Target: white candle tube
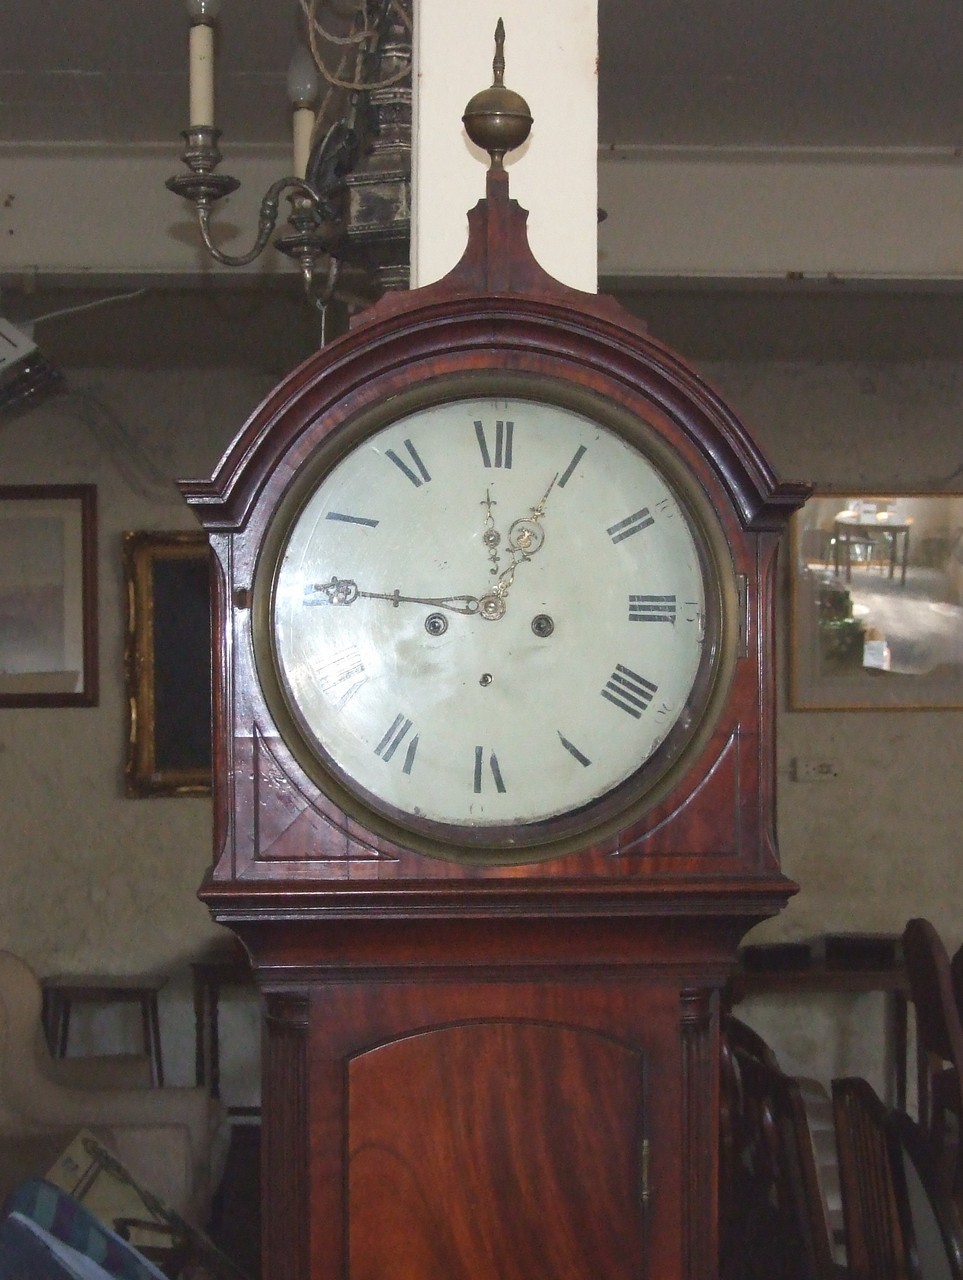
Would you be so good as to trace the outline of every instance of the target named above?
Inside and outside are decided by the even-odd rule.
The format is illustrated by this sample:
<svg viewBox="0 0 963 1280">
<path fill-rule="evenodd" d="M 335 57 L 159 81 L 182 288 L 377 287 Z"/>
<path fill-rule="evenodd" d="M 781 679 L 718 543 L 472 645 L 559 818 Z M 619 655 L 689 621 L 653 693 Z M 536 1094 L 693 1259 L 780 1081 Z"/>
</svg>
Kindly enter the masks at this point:
<svg viewBox="0 0 963 1280">
<path fill-rule="evenodd" d="M 204 22 L 195 22 L 190 29 L 190 123 L 192 127 L 214 127 L 214 27 Z"/>
<path fill-rule="evenodd" d="M 304 178 L 306 174 L 310 154 L 312 137 L 315 121 L 314 111 L 309 107 L 296 107 L 292 112 L 293 130 L 293 177 Z"/>
</svg>

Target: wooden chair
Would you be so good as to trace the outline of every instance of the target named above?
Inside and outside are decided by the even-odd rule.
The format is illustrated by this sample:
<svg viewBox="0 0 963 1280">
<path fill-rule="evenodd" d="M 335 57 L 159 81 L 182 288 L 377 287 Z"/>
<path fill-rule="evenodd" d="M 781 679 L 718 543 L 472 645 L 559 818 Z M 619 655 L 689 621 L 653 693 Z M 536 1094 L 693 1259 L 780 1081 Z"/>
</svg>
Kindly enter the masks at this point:
<svg viewBox="0 0 963 1280">
<path fill-rule="evenodd" d="M 925 919 L 915 918 L 905 925 L 902 941 L 904 960 L 916 1018 L 918 1110 L 921 1127 L 929 1142 L 943 1182 L 951 1194 L 963 1193 L 960 1134 L 963 1117 L 963 1028 L 954 990 L 949 958 L 944 945 L 933 925 Z"/>
<path fill-rule="evenodd" d="M 960 1018 L 963 1023 L 963 946 L 960 946 L 953 955 L 950 962 L 951 978 L 955 1000 Z"/>
<path fill-rule="evenodd" d="M 963 1253 L 959 1221 L 954 1204 L 941 1187 L 929 1157 L 929 1148 L 918 1126 L 902 1112 L 889 1112 L 869 1084 L 860 1078 L 834 1080 L 832 1087 L 842 1188 L 849 1280 L 963 1280 Z"/>
<path fill-rule="evenodd" d="M 887 1110 L 867 1081 L 858 1078 L 836 1079 L 832 1084 L 848 1267 L 850 1280 L 908 1280 L 910 1273 L 891 1168 L 886 1130 Z"/>
<path fill-rule="evenodd" d="M 891 1113 L 889 1124 L 890 1149 L 905 1247 L 913 1280 L 963 1280 L 963 1234 L 956 1205 L 941 1188 L 928 1145 L 918 1125 L 904 1113 Z"/>
<path fill-rule="evenodd" d="M 718 1184 L 721 1275 L 735 1277 L 738 1273 L 742 1209 L 749 1190 L 749 1172 L 744 1151 L 746 1126 L 743 1082 L 736 1055 L 737 1051 L 749 1056 L 755 1056 L 778 1070 L 775 1056 L 762 1038 L 746 1024 L 730 1015 L 723 1019 L 721 1043 L 719 1176 Z"/>
<path fill-rule="evenodd" d="M 769 1047 L 745 1025 L 730 1017 L 725 1027 L 723 1055 L 723 1124 L 720 1274 L 723 1280 L 831 1280 L 843 1274 L 834 1262 L 825 1205 L 818 1179 L 806 1113 L 799 1082 L 781 1072 Z"/>
</svg>

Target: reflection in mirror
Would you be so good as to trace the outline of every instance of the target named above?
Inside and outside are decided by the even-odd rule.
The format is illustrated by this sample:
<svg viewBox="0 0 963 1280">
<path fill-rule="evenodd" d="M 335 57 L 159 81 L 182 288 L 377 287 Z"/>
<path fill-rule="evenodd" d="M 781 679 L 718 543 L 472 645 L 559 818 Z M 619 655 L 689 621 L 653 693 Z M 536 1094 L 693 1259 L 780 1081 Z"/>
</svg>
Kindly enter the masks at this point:
<svg viewBox="0 0 963 1280">
<path fill-rule="evenodd" d="M 963 494 L 892 494 L 816 493 L 793 519 L 791 681 L 794 708 L 963 707 Z"/>
</svg>

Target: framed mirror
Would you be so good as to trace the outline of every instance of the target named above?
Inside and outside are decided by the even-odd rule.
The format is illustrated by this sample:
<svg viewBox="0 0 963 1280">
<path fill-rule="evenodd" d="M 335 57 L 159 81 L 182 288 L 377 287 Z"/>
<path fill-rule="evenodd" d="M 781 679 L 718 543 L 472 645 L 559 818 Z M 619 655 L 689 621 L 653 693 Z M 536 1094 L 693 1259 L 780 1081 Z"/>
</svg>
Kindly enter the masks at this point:
<svg viewBox="0 0 963 1280">
<path fill-rule="evenodd" d="M 204 795 L 211 792 L 211 596 L 209 550 L 206 535 L 200 532 L 170 532 L 137 531 L 125 533 L 123 546 L 128 606 L 125 661 L 128 711 L 128 747 L 125 774 L 128 797 Z"/>
<path fill-rule="evenodd" d="M 794 517 L 791 528 L 790 705 L 795 709 L 939 709 L 963 707 L 963 493 L 866 493 L 817 491 Z"/>
</svg>

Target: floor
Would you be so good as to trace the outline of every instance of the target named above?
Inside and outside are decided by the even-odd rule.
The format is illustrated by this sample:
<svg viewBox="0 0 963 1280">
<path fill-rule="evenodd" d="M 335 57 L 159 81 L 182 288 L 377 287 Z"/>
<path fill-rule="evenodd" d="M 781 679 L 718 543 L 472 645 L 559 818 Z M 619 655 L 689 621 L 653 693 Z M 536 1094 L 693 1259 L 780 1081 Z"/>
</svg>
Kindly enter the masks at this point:
<svg viewBox="0 0 963 1280">
<path fill-rule="evenodd" d="M 891 651 L 891 670 L 902 674 L 926 675 L 940 668 L 959 667 L 963 660 L 963 607 L 948 599 L 944 575 L 938 571 L 919 568 L 909 568 L 904 585 L 898 573 L 892 580 L 876 567 L 861 567 L 853 571 L 850 585 L 854 609 L 867 624 L 886 637 Z"/>
</svg>

